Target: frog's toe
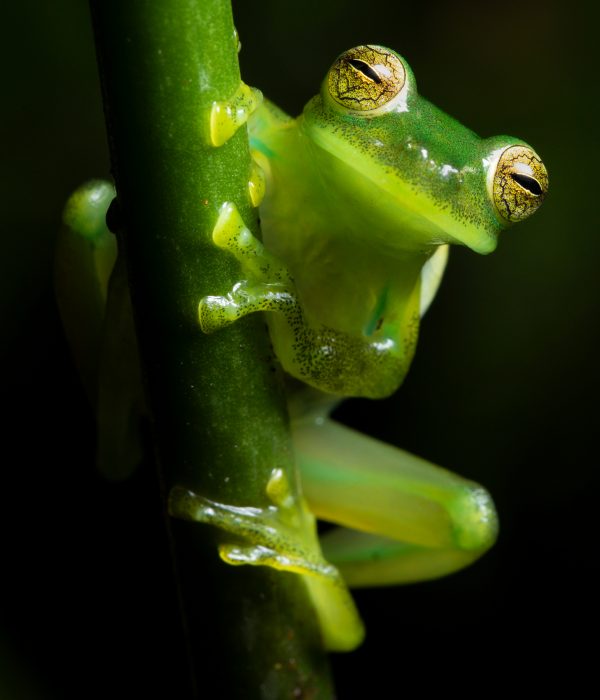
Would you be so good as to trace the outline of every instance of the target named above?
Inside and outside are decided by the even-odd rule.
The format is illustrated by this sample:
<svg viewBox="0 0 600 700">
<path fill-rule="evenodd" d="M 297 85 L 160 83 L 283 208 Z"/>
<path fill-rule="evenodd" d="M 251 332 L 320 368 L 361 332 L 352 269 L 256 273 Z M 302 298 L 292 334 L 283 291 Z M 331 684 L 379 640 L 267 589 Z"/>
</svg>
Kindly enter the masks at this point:
<svg viewBox="0 0 600 700">
<path fill-rule="evenodd" d="M 233 565 L 250 565 L 267 566 L 277 570 L 300 574 L 334 578 L 338 575 L 336 569 L 320 557 L 307 553 L 303 557 L 302 553 L 294 554 L 284 548 L 280 550 L 260 545 L 244 546 L 229 544 L 224 544 L 219 547 L 219 553 L 224 562 Z"/>
<path fill-rule="evenodd" d="M 219 547 L 219 554 L 222 560 L 231 565 L 270 565 L 271 561 L 276 558 L 276 552 L 269 548 L 261 546 L 242 546 L 230 544 L 224 544 Z"/>
<path fill-rule="evenodd" d="M 203 332 L 208 334 L 216 331 L 229 325 L 239 318 L 240 315 L 238 305 L 232 300 L 223 296 L 207 296 L 201 299 L 198 308 L 198 316 L 200 325 Z"/>
<path fill-rule="evenodd" d="M 229 100 L 213 102 L 210 120 L 210 139 L 213 146 L 217 147 L 226 143 L 247 120 L 262 102 L 262 93 L 257 89 L 240 82 L 238 89 Z"/>
</svg>

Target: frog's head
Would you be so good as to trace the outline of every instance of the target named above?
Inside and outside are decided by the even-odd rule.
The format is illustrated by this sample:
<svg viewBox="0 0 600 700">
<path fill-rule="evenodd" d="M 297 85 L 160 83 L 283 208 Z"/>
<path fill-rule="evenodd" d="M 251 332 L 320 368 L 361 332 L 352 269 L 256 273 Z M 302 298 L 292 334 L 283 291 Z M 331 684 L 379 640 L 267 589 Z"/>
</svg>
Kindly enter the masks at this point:
<svg viewBox="0 0 600 700">
<path fill-rule="evenodd" d="M 375 229 L 385 233 L 387 246 L 418 247 L 448 242 L 461 243 L 483 254 L 495 249 L 499 232 L 513 223 L 527 218 L 540 206 L 547 192 L 548 176 L 544 164 L 532 148 L 521 140 L 506 136 L 482 139 L 418 95 L 414 76 L 406 61 L 397 53 L 384 47 L 368 45 L 351 49 L 337 58 L 324 80 L 321 92 L 306 105 L 301 122 L 303 132 L 309 139 L 319 164 L 319 174 L 326 188 L 351 202 L 359 201 L 372 222 L 380 221 Z M 393 230 L 400 232 L 395 243 Z"/>
</svg>

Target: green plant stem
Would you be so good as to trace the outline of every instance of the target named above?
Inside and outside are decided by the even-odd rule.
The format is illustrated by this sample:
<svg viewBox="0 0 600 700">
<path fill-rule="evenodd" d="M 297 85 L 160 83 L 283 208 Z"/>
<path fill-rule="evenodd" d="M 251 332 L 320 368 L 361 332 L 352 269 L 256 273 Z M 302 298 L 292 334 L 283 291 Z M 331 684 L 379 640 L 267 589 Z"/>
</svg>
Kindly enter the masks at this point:
<svg viewBox="0 0 600 700">
<path fill-rule="evenodd" d="M 246 223 L 257 233 L 256 215 L 248 199 L 247 184 L 250 162 L 246 129 L 242 128 L 223 147 L 213 148 L 207 141 L 208 116 L 213 101 L 231 98 L 239 84 L 239 69 L 229 0 L 91 0 L 111 153 L 124 234 L 119 238 L 120 252 L 126 254 L 137 331 L 156 440 L 158 459 L 167 492 L 176 483 L 221 503 L 266 507 L 265 486 L 274 467 L 282 467 L 293 485 L 295 480 L 282 386 L 261 317 L 249 317 L 212 336 L 202 336 L 197 323 L 197 304 L 202 296 L 225 292 L 236 281 L 237 263 L 213 244 L 210 236 L 222 202 L 235 201 Z M 332 697 L 328 671 L 312 610 L 300 578 L 263 568 L 225 566 L 218 560 L 216 548 L 219 533 L 203 525 L 176 522 L 172 528 L 182 603 L 190 642 L 197 692 L 218 687 L 220 697 L 245 698 Z"/>
</svg>

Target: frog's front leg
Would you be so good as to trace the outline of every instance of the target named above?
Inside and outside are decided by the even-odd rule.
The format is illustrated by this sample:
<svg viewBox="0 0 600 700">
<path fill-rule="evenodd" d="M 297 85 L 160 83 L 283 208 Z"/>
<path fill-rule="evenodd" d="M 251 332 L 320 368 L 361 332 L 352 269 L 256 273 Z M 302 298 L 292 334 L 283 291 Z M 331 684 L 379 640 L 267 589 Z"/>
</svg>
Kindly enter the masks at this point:
<svg viewBox="0 0 600 700">
<path fill-rule="evenodd" d="M 225 296 L 206 296 L 199 303 L 199 319 L 202 330 L 206 333 L 211 333 L 230 324 L 249 313 L 268 310 L 281 310 L 292 308 L 296 303 L 293 280 L 285 267 L 265 249 L 263 245 L 246 227 L 235 205 L 227 201 L 221 208 L 212 236 L 216 245 L 232 254 L 242 264 L 242 272 L 249 279 L 240 280 Z"/>
<path fill-rule="evenodd" d="M 363 639 L 364 629 L 346 585 L 336 568 L 323 558 L 317 536 L 315 518 L 302 499 L 294 499 L 283 471 L 275 468 L 265 490 L 272 504 L 267 508 L 220 504 L 181 488 L 174 488 L 170 498 L 170 511 L 172 515 L 216 526 L 233 536 L 233 540 L 220 545 L 219 552 L 223 560 L 232 565 L 261 565 L 300 575 L 308 590 L 316 610 L 326 648 L 339 651 L 354 649 Z M 269 310 L 283 312 L 289 315 L 300 313 L 291 276 L 287 270 L 246 227 L 234 203 L 225 203 L 221 209 L 213 234 L 215 244 L 233 254 L 241 264 L 243 275 L 247 278 L 239 282 L 224 296 L 207 296 L 199 303 L 199 317 L 202 330 L 207 333 L 215 331 L 250 313 Z"/>
<path fill-rule="evenodd" d="M 300 575 L 307 588 L 316 609 L 325 645 L 332 650 L 342 651 L 354 649 L 363 639 L 364 629 L 348 590 L 337 569 L 322 557 L 317 535 L 315 519 L 303 500 L 295 501 L 284 473 L 281 469 L 274 469 L 266 489 L 271 505 L 266 508 L 221 504 L 180 487 L 175 487 L 170 494 L 169 511 L 173 516 L 216 526 L 234 537 L 220 545 L 219 552 L 222 559 L 232 565 L 261 565 Z"/>
<path fill-rule="evenodd" d="M 213 234 L 215 244 L 230 252 L 241 264 L 243 278 L 224 296 L 206 296 L 199 303 L 199 318 L 202 331 L 209 333 L 224 327 L 250 313 L 261 311 L 276 312 L 268 319 L 275 351 L 286 372 L 308 384 L 323 391 L 340 396 L 360 396 L 378 398 L 388 395 L 397 388 L 407 371 L 414 352 L 419 322 L 419 287 L 407 297 L 402 319 L 367 335 L 351 334 L 308 320 L 293 279 L 286 267 L 256 239 L 245 225 L 235 205 L 227 203 L 222 206 Z M 402 326 L 401 333 L 394 323 Z"/>
<path fill-rule="evenodd" d="M 324 555 L 339 568 L 350 587 L 406 583 L 436 578 L 458 570 L 473 562 L 492 546 L 497 534 L 497 518 L 493 503 L 487 491 L 480 486 L 401 450 L 363 435 L 323 417 L 316 420 L 309 417 L 293 422 L 293 442 L 304 491 L 311 510 L 317 517 L 345 526 L 327 533 L 322 541 Z"/>
</svg>

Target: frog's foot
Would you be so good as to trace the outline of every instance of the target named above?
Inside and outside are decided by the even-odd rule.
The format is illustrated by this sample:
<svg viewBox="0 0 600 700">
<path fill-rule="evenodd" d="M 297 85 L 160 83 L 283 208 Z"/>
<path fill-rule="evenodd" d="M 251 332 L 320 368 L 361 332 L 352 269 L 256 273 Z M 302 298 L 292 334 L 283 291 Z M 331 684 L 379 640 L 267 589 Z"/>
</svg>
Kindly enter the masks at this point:
<svg viewBox="0 0 600 700">
<path fill-rule="evenodd" d="M 202 330 L 209 333 L 226 326 L 245 315 L 258 311 L 284 311 L 296 305 L 296 297 L 294 284 L 289 272 L 282 263 L 264 248 L 263 244 L 257 239 L 245 225 L 235 204 L 226 201 L 222 207 L 212 235 L 214 243 L 221 248 L 228 251 L 240 262 L 245 279 L 239 282 L 224 296 L 206 296 L 199 303 L 199 319 Z"/>
<path fill-rule="evenodd" d="M 350 595 L 337 569 L 323 558 L 318 541 L 315 519 L 303 502 L 299 503 L 293 498 L 285 475 L 281 469 L 275 469 L 267 485 L 267 493 L 273 505 L 263 508 L 235 506 L 217 503 L 178 486 L 172 490 L 169 501 L 169 511 L 173 516 L 217 526 L 234 536 L 234 541 L 224 542 L 219 547 L 219 554 L 224 561 L 233 565 L 260 565 L 301 575 L 315 606 L 326 646 L 334 650 L 351 650 L 361 643 L 364 633 L 363 627 Z"/>
<path fill-rule="evenodd" d="M 242 125 L 246 123 L 248 119 L 261 103 L 263 98 L 262 93 L 258 89 L 250 87 L 241 81 L 237 92 L 229 100 L 213 102 L 210 118 L 210 138 L 213 146 L 220 146 L 230 139 Z"/>
<path fill-rule="evenodd" d="M 217 526 L 241 539 L 243 543 L 229 543 L 221 545 L 220 554 L 224 561 L 233 565 L 246 564 L 263 565 L 297 573 L 334 577 L 339 576 L 334 567 L 326 562 L 321 555 L 316 533 L 315 518 L 306 507 L 298 506 L 290 496 L 286 478 L 282 470 L 275 469 L 267 486 L 267 492 L 273 504 L 266 508 L 242 507 L 217 503 L 180 487 L 173 488 L 170 500 L 170 511 L 172 515 Z"/>
</svg>

